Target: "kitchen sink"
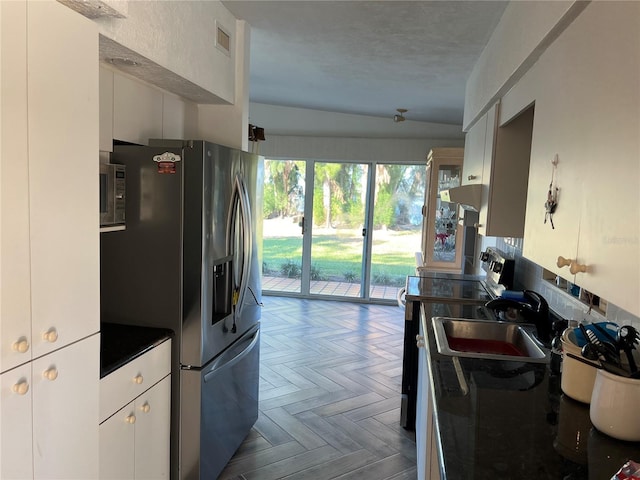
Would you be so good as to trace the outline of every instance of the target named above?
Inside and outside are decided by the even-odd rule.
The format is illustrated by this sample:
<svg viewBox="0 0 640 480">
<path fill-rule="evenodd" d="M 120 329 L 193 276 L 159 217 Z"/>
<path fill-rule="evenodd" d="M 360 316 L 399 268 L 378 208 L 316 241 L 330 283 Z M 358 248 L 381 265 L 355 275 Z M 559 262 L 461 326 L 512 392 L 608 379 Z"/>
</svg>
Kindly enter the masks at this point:
<svg viewBox="0 0 640 480">
<path fill-rule="evenodd" d="M 522 362 L 543 363 L 548 362 L 548 353 L 542 349 L 529 331 L 521 324 L 497 321 L 473 320 L 442 317 L 433 317 L 433 324 L 438 352 L 442 355 L 500 360 L 510 360 Z"/>
</svg>

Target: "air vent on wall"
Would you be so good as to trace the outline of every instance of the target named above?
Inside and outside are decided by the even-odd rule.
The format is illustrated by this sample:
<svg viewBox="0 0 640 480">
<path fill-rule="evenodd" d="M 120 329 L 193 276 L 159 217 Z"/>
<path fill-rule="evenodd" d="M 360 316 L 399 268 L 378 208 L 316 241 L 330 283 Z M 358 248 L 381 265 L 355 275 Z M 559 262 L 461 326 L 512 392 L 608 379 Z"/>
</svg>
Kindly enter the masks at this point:
<svg viewBox="0 0 640 480">
<path fill-rule="evenodd" d="M 231 43 L 231 36 L 229 32 L 216 21 L 216 47 L 228 55 L 230 55 Z"/>
</svg>

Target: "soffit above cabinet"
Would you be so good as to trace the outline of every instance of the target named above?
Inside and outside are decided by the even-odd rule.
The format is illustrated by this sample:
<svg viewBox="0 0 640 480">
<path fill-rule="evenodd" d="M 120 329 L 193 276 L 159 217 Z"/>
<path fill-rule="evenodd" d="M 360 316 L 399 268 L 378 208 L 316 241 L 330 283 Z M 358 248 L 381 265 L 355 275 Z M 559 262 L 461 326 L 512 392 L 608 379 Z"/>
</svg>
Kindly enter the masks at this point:
<svg viewBox="0 0 640 480">
<path fill-rule="evenodd" d="M 228 101 L 182 76 L 142 55 L 114 40 L 115 36 L 110 37 L 101 33 L 99 37 L 99 57 L 100 61 L 115 68 L 124 73 L 195 103 L 200 104 L 230 104 Z M 129 16 L 129 1 L 119 0 L 58 0 L 58 2 L 103 26 L 108 25 L 125 25 L 121 22 L 132 22 L 135 31 L 136 14 Z M 118 35 L 123 34 L 117 28 Z"/>
<path fill-rule="evenodd" d="M 115 68 L 124 73 L 167 91 L 175 94 L 197 104 L 229 104 L 216 95 L 139 54 L 100 34 L 99 49 L 100 61 Z"/>
<path fill-rule="evenodd" d="M 77 12 L 90 19 L 94 19 L 107 17 L 112 18 L 127 18 L 128 2 L 123 1 L 82 0 L 58 0 L 59 2 Z"/>
</svg>

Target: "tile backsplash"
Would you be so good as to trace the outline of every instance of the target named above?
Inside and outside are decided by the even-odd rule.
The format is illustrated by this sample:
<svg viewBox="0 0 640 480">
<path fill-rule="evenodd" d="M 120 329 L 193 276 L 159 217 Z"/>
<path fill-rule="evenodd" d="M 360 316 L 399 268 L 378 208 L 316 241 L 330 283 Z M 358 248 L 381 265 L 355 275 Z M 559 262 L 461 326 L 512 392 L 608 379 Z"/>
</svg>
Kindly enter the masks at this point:
<svg viewBox="0 0 640 480">
<path fill-rule="evenodd" d="M 515 259 L 515 269 L 514 290 L 530 289 L 540 293 L 548 302 L 552 310 L 562 317 L 571 320 L 594 322 L 607 320 L 621 325 L 630 324 L 640 329 L 640 318 L 622 309 L 611 303 L 607 303 L 606 318 L 600 313 L 594 310 L 589 311 L 589 306 L 567 292 L 548 281 L 543 279 L 543 268 L 522 256 L 523 238 L 507 238 L 497 237 L 496 242 L 496 247 Z"/>
</svg>

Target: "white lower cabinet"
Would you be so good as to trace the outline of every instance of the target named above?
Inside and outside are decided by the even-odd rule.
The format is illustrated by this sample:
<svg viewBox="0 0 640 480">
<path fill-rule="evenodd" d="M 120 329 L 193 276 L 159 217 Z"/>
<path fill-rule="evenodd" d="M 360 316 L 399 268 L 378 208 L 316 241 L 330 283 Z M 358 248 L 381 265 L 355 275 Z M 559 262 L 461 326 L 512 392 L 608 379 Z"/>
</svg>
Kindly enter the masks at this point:
<svg viewBox="0 0 640 480">
<path fill-rule="evenodd" d="M 171 377 L 167 376 L 135 401 L 136 420 L 135 427 L 135 479 L 164 479 L 169 477 L 170 411 Z"/>
<path fill-rule="evenodd" d="M 32 444 L 32 415 L 31 364 L 26 364 L 9 371 L 0 375 L 1 394 L 0 399 L 0 417 L 1 421 L 0 430 L 0 479 L 26 479 L 33 478 Z"/>
<path fill-rule="evenodd" d="M 97 478 L 98 446 L 98 433 L 95 422 L 98 417 L 98 365 L 99 337 L 95 335 L 4 373 L 1 377 L 1 445 L 0 478 L 16 480 L 27 479 L 73 479 L 84 480 Z"/>
<path fill-rule="evenodd" d="M 99 478 L 106 480 L 153 480 L 168 479 L 170 472 L 170 407 L 171 403 L 170 340 L 103 378 L 100 386 L 101 412 L 106 398 L 108 404 L 113 404 L 115 391 L 120 391 L 121 404 L 100 424 L 99 431 L 100 456 L 99 463 Z M 117 388 L 118 384 L 125 385 L 131 383 L 138 385 L 149 385 L 146 390 L 132 394 L 125 389 Z M 145 379 L 153 379 L 159 376 L 162 378 L 155 383 L 147 383 Z M 162 353 L 157 363 L 149 361 L 158 357 L 158 353 Z"/>
<path fill-rule="evenodd" d="M 424 312 L 421 316 L 420 332 L 417 342 L 419 354 L 416 419 L 417 476 L 418 480 L 437 480 L 441 479 L 438 451 L 438 441 L 434 427 L 433 410 L 433 401 L 431 391 L 429 366 L 427 357 L 428 353 L 425 347 L 426 337 L 424 331 Z"/>
</svg>

